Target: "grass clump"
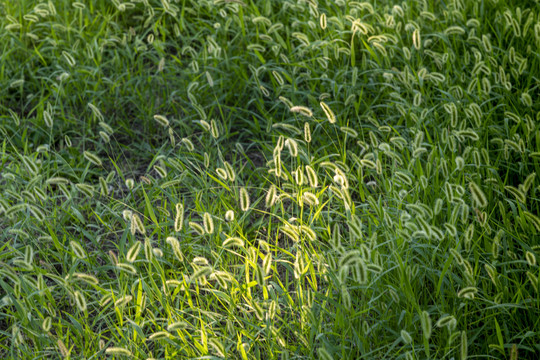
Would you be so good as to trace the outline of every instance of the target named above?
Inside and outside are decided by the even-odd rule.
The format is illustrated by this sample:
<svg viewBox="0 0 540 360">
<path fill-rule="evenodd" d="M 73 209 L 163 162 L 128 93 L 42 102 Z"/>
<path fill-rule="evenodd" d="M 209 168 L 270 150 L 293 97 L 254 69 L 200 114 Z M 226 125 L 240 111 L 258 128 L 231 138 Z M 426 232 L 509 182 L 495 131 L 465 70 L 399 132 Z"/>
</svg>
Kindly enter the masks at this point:
<svg viewBox="0 0 540 360">
<path fill-rule="evenodd" d="M 109 358 L 368 359 L 481 358 L 536 359 L 540 353 L 539 236 L 540 109 L 537 104 L 540 36 L 539 4 L 505 0 L 436 2 L 263 0 L 23 1 L 1 3 L 0 130 L 2 134 L 0 188 L 0 358 Z"/>
</svg>

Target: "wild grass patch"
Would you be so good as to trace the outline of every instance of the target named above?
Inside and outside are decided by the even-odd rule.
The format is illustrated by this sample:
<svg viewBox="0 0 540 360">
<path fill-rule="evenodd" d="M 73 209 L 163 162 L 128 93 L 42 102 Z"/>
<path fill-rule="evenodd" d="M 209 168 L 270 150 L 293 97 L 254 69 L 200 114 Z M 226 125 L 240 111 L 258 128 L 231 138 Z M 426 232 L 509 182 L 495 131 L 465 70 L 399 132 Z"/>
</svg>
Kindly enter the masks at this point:
<svg viewBox="0 0 540 360">
<path fill-rule="evenodd" d="M 171 0 L 61 2 L 55 0 L 0 3 L 1 54 L 0 89 L 0 358 L 104 358 L 171 359 L 178 358 L 303 359 L 536 358 L 540 350 L 539 238 L 540 140 L 538 97 L 540 10 L 537 4 L 508 1 L 395 2 L 224 0 L 181 1 Z"/>
</svg>

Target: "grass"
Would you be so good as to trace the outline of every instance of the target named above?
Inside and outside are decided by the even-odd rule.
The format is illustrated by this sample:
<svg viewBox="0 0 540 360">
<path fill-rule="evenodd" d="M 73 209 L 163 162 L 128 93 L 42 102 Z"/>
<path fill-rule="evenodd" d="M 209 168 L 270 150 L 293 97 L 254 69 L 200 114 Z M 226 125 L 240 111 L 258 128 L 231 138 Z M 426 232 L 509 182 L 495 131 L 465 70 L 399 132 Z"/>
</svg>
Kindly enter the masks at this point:
<svg viewBox="0 0 540 360">
<path fill-rule="evenodd" d="M 539 3 L 505 0 L 430 2 L 422 1 L 392 2 L 234 0 L 46 1 L 1 1 L 0 7 L 0 127 L 1 133 L 0 222 L 0 357 L 8 359 L 68 358 L 73 359 L 428 359 L 536 359 L 540 353 L 540 297 L 539 292 L 540 210 L 538 174 L 540 170 L 539 87 L 540 8 Z"/>
</svg>

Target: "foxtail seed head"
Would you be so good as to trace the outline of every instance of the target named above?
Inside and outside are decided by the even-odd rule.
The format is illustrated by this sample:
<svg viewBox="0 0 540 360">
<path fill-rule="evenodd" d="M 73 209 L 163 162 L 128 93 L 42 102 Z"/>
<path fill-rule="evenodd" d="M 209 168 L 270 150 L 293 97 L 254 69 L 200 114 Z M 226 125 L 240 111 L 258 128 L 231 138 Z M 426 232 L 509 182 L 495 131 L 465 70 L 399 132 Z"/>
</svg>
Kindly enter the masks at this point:
<svg viewBox="0 0 540 360">
<path fill-rule="evenodd" d="M 321 101 L 320 104 L 320 105 L 324 112 L 328 120 L 331 124 L 334 124 L 336 121 L 336 116 L 327 104 Z"/>
<path fill-rule="evenodd" d="M 401 334 L 400 332 L 401 337 L 403 340 L 405 344 L 411 344 L 413 340 L 410 334 L 405 330 L 401 330 Z"/>
<path fill-rule="evenodd" d="M 133 263 L 136 259 L 138 255 L 141 250 L 142 246 L 140 242 L 138 241 L 136 241 L 127 252 L 126 259 L 129 263 Z"/>
<path fill-rule="evenodd" d="M 211 234 L 214 232 L 214 223 L 211 215 L 207 212 L 205 212 L 203 216 L 203 222 L 204 228 L 206 233 Z"/>
<path fill-rule="evenodd" d="M 421 46 L 421 37 L 419 29 L 415 29 L 412 35 L 413 45 L 416 50 L 419 50 Z"/>
<path fill-rule="evenodd" d="M 235 215 L 234 211 L 232 210 L 228 210 L 225 215 L 225 219 L 227 222 L 231 222 L 234 221 Z"/>
<path fill-rule="evenodd" d="M 175 230 L 176 232 L 180 232 L 182 230 L 184 217 L 184 208 L 182 204 L 180 203 L 179 202 L 176 206 L 176 215 L 174 223 Z"/>
<path fill-rule="evenodd" d="M 421 323 L 422 327 L 423 335 L 425 339 L 429 339 L 431 337 L 432 329 L 432 321 L 428 312 L 424 311 L 423 311 L 421 315 Z"/>
<path fill-rule="evenodd" d="M 236 173 L 235 173 L 234 169 L 229 162 L 225 161 L 224 164 L 225 170 L 227 174 L 227 175 L 231 182 L 234 182 L 236 177 Z"/>
<path fill-rule="evenodd" d="M 113 355 L 131 357 L 132 355 L 132 354 L 129 350 L 119 347 L 110 347 L 105 350 L 105 352 L 106 354 Z"/>
<path fill-rule="evenodd" d="M 83 154 L 84 158 L 90 162 L 91 163 L 97 166 L 101 166 L 102 164 L 102 162 L 100 158 L 96 155 L 88 151 L 84 151 Z"/>
<path fill-rule="evenodd" d="M 203 227 L 199 224 L 195 222 L 189 222 L 188 224 L 192 230 L 193 229 L 198 235 L 204 235 L 205 231 Z"/>
<path fill-rule="evenodd" d="M 169 126 L 169 122 L 167 118 L 165 116 L 159 115 L 154 115 L 154 120 L 162 126 L 164 127 L 168 127 Z"/>
<path fill-rule="evenodd" d="M 469 184 L 469 188 L 471 192 L 472 197 L 476 205 L 481 208 L 485 207 L 488 205 L 488 201 L 486 196 L 482 190 L 479 185 L 478 185 L 474 182 L 471 181 Z"/>
<path fill-rule="evenodd" d="M 296 141 L 292 139 L 289 139 L 285 140 L 285 147 L 286 145 L 288 149 L 290 154 L 292 157 L 296 157 L 298 154 L 298 146 Z"/>
<path fill-rule="evenodd" d="M 243 186 L 240 190 L 240 206 L 241 210 L 245 212 L 246 211 L 249 209 L 250 205 L 250 200 L 249 195 L 247 191 Z"/>
<path fill-rule="evenodd" d="M 74 294 L 74 299 L 78 309 L 82 312 L 86 311 L 87 307 L 86 300 L 82 293 L 79 291 L 75 291 Z"/>
<path fill-rule="evenodd" d="M 265 203 L 266 207 L 270 208 L 271 207 L 275 204 L 276 198 L 277 189 L 276 189 L 275 185 L 271 185 L 271 186 L 269 189 L 265 198 Z"/>
<path fill-rule="evenodd" d="M 290 111 L 295 113 L 299 113 L 307 117 L 312 117 L 313 115 L 312 111 L 308 108 L 304 106 L 294 106 L 290 108 Z"/>
<path fill-rule="evenodd" d="M 311 141 L 311 133 L 310 126 L 308 122 L 305 122 L 304 125 L 304 140 L 308 143 L 312 142 Z"/>
<path fill-rule="evenodd" d="M 325 13 L 322 13 L 320 16 L 320 26 L 322 30 L 325 30 L 327 26 L 327 18 Z"/>
</svg>

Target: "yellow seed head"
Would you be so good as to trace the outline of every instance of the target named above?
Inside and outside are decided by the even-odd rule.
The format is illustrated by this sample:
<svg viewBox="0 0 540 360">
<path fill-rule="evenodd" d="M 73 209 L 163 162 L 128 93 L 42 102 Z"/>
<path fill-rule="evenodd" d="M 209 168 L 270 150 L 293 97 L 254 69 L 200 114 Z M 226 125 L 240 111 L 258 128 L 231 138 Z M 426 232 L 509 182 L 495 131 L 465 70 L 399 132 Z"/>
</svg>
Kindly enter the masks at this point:
<svg viewBox="0 0 540 360">
<path fill-rule="evenodd" d="M 245 212 L 246 211 L 249 209 L 250 205 L 250 200 L 249 195 L 247 191 L 243 186 L 240 190 L 240 206 L 241 210 Z"/>
<path fill-rule="evenodd" d="M 334 124 L 336 122 L 336 118 L 334 113 L 333 112 L 327 104 L 321 101 L 320 104 L 320 105 L 324 112 L 328 120 L 331 124 Z"/>
</svg>

